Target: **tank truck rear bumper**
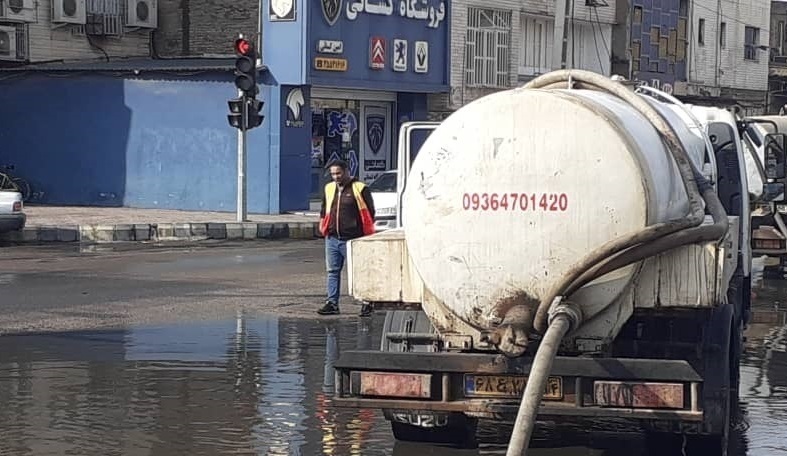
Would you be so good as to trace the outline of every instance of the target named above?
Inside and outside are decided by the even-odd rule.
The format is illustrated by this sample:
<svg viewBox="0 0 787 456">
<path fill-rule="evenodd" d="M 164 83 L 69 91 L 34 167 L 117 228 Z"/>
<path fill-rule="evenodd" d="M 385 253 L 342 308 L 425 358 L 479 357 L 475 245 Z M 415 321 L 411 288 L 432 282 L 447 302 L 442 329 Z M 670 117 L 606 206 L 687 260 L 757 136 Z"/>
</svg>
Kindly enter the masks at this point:
<svg viewBox="0 0 787 456">
<path fill-rule="evenodd" d="M 526 357 L 511 359 L 501 355 L 452 353 L 397 353 L 374 351 L 347 351 L 336 361 L 336 389 L 335 404 L 340 407 L 385 409 L 388 417 L 392 411 L 443 413 L 463 413 L 469 416 L 506 421 L 514 421 L 532 360 Z M 683 430 L 699 429 L 703 420 L 701 405 L 702 391 L 702 378 L 688 362 L 680 360 L 657 360 L 645 359 L 556 357 L 539 416 L 543 419 L 554 417 L 624 418 L 651 422 L 652 427 L 675 426 Z"/>
</svg>

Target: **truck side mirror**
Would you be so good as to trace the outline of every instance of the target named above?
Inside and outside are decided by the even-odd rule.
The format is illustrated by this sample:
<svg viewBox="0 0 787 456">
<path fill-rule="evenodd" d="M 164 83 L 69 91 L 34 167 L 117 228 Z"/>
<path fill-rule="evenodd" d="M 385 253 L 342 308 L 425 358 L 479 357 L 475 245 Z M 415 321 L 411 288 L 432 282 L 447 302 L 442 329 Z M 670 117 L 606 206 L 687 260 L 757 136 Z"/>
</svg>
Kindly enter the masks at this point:
<svg viewBox="0 0 787 456">
<path fill-rule="evenodd" d="M 769 202 L 781 203 L 785 201 L 785 187 L 787 175 L 787 154 L 785 150 L 787 147 L 787 135 L 780 133 L 768 133 L 764 139 L 764 163 L 763 163 L 766 179 L 772 182 L 764 182 L 761 200 Z"/>
<path fill-rule="evenodd" d="M 787 135 L 780 133 L 770 133 L 765 136 L 764 163 L 766 178 L 777 180 L 784 179 L 787 175 L 787 167 L 785 163 L 785 147 L 787 144 Z"/>
</svg>

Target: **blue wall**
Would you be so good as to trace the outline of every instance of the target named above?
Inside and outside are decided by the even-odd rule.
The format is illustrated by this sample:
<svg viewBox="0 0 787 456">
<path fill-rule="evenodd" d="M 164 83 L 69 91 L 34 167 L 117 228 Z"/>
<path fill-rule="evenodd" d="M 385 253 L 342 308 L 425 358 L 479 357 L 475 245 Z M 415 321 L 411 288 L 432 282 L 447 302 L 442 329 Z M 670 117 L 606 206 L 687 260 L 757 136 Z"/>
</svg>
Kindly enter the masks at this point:
<svg viewBox="0 0 787 456">
<path fill-rule="evenodd" d="M 39 203 L 197 210 L 234 211 L 236 206 L 236 131 L 227 124 L 227 102 L 236 92 L 229 73 L 217 73 L 209 78 L 173 77 L 166 80 L 155 80 L 97 76 L 48 77 L 42 74 L 29 74 L 0 82 L 0 164 L 14 164 L 16 173 L 27 178 L 36 192 L 43 192 Z M 278 158 L 270 155 L 268 127 L 270 104 L 266 101 L 265 110 L 266 120 L 262 126 L 248 133 L 248 197 L 250 212 L 266 213 L 279 211 L 279 183 Z"/>
<path fill-rule="evenodd" d="M 651 27 L 660 27 L 660 37 L 669 37 L 671 31 L 677 32 L 679 19 L 686 19 L 687 12 L 680 12 L 681 0 L 634 0 L 632 8 L 642 8 L 642 22 L 637 22 L 632 19 L 631 30 L 631 41 L 640 41 L 640 63 L 639 70 L 634 68 L 634 77 L 649 83 L 655 78 L 663 84 L 672 84 L 676 81 L 687 81 L 686 74 L 687 68 L 685 53 L 682 59 L 677 59 L 677 53 L 668 52 L 667 58 L 660 57 L 659 49 L 660 42 L 651 42 Z M 705 39 L 718 39 L 709 36 Z M 651 67 L 656 64 L 659 70 Z M 690 36 L 686 37 L 691 40 Z"/>
<path fill-rule="evenodd" d="M 435 92 L 447 90 L 449 70 L 449 28 L 450 21 L 449 2 L 445 0 L 421 0 L 413 3 L 419 8 L 418 12 L 401 11 L 400 6 L 406 3 L 394 0 L 353 1 L 349 0 L 306 0 L 310 6 L 308 17 L 309 31 L 307 43 L 309 60 L 309 82 L 314 85 L 363 88 L 415 92 Z M 372 37 L 384 38 L 385 48 L 384 68 L 374 70 L 370 65 L 370 46 Z M 344 72 L 318 70 L 314 68 L 314 59 L 318 57 L 347 59 L 348 68 Z M 428 71 L 423 73 L 414 72 L 415 41 L 426 41 L 428 45 Z M 394 39 L 405 40 L 407 44 L 406 71 L 393 71 L 393 60 L 395 56 Z M 341 54 L 317 52 L 319 40 L 341 41 L 344 48 Z M 327 19 L 322 4 L 339 1 L 340 11 L 332 26 Z M 426 18 L 407 17 L 414 14 L 427 14 Z M 378 11 L 387 5 L 388 10 Z"/>
<path fill-rule="evenodd" d="M 267 67 L 272 78 L 271 84 L 283 84 L 300 85 L 306 83 L 306 40 L 308 11 L 306 7 L 312 0 L 295 0 L 296 13 L 294 21 L 271 21 L 269 14 L 270 0 L 265 0 L 261 2 L 262 8 L 261 14 L 263 32 L 262 57 L 263 64 Z"/>
</svg>

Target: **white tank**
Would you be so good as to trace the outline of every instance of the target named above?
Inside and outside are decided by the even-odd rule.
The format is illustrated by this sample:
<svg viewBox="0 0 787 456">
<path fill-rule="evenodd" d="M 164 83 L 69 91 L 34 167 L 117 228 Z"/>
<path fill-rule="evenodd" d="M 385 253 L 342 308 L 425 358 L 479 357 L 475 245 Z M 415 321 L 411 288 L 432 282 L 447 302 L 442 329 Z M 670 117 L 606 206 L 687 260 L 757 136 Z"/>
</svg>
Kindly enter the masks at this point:
<svg viewBox="0 0 787 456">
<path fill-rule="evenodd" d="M 421 148 L 411 170 L 403 200 L 403 222 L 408 250 L 426 288 L 442 306 L 424 304 L 428 314 L 440 312 L 445 319 L 457 318 L 479 330 L 492 328 L 514 304 L 535 304 L 568 269 L 590 251 L 619 236 L 641 230 L 645 226 L 686 216 L 689 208 L 682 180 L 666 147 L 651 124 L 633 108 L 611 95 L 593 91 L 548 91 L 522 88 L 495 93 L 462 107 L 439 126 Z M 631 266 L 596 280 L 574 295 L 588 308 L 600 308 L 618 297 L 632 278 L 637 266 Z M 675 127 L 697 169 L 701 169 L 705 142 L 700 132 L 689 130 L 688 117 L 677 107 L 649 100 Z"/>
</svg>

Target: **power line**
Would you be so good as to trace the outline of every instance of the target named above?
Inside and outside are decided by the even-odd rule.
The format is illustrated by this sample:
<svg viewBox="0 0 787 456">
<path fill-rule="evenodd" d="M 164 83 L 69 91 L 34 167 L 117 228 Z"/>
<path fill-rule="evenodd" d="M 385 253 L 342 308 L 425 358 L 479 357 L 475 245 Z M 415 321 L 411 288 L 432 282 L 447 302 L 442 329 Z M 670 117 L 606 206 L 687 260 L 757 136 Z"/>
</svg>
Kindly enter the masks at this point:
<svg viewBox="0 0 787 456">
<path fill-rule="evenodd" d="M 720 16 L 733 22 L 736 22 L 745 26 L 747 26 L 751 27 L 752 25 L 749 23 L 744 22 L 737 19 L 733 17 L 724 15 L 722 12 L 696 3 L 694 3 L 694 6 L 697 7 L 704 9 L 710 12 L 719 14 Z"/>
</svg>

